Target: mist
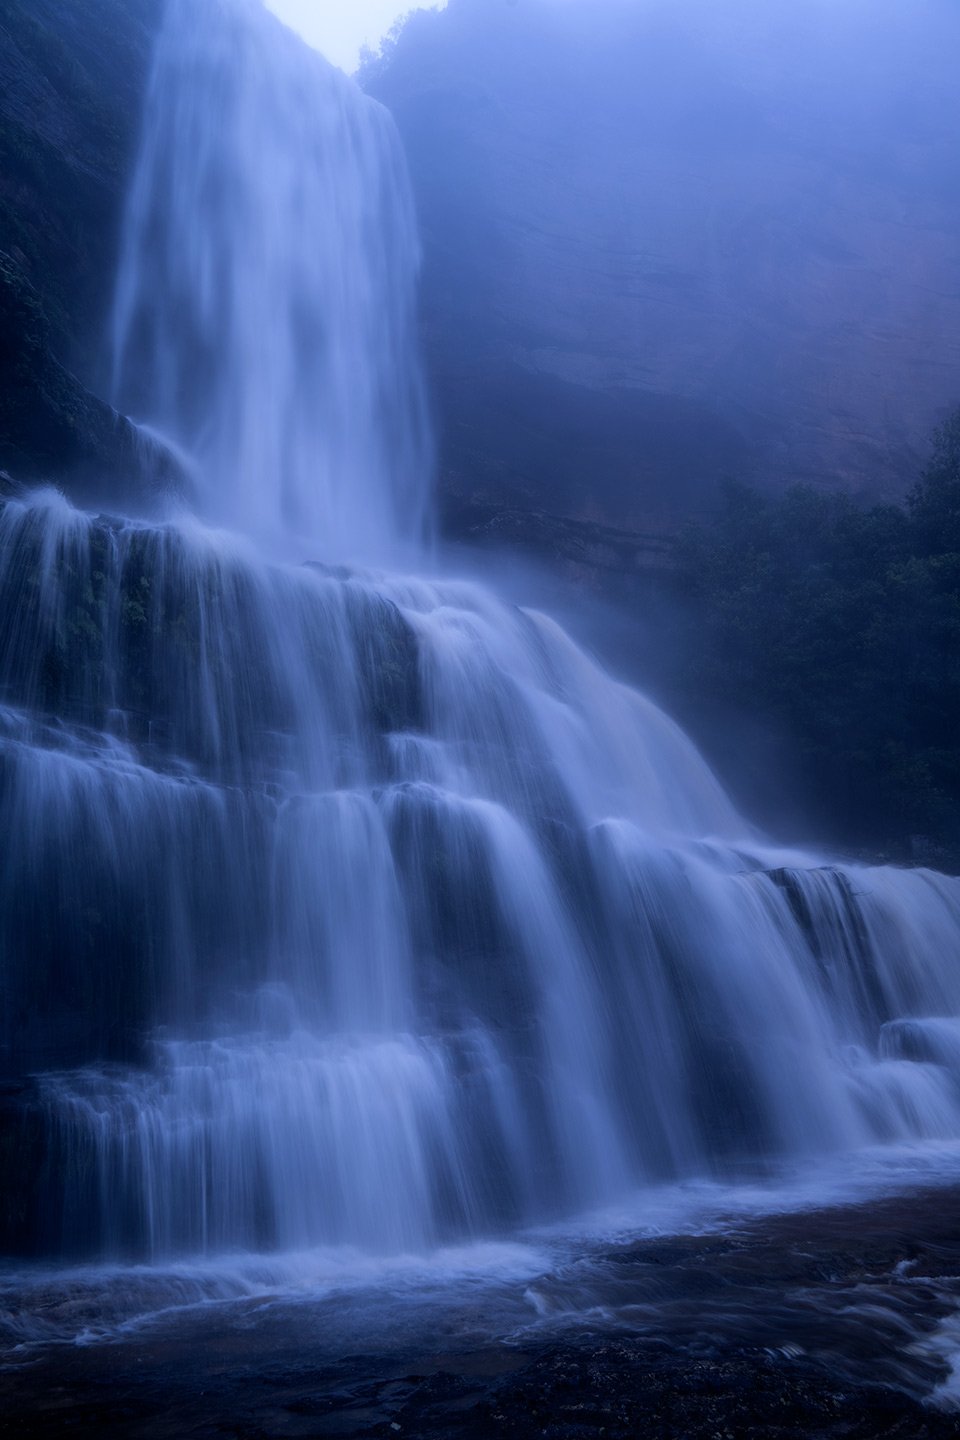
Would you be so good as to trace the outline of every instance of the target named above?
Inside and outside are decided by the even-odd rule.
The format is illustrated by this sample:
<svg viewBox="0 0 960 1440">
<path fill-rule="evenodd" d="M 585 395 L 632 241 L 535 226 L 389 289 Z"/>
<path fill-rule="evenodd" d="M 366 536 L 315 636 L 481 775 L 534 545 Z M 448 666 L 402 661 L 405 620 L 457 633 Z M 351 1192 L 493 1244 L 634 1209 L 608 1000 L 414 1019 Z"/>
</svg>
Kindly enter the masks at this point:
<svg viewBox="0 0 960 1440">
<path fill-rule="evenodd" d="M 423 335 L 439 436 L 439 501 L 448 533 L 489 549 L 495 538 L 594 596 L 602 610 L 587 639 L 618 670 L 657 694 L 696 734 L 750 813 L 792 838 L 857 829 L 862 796 L 828 821 L 821 792 L 845 787 L 810 778 L 792 706 L 762 712 L 756 693 L 696 680 L 704 615 L 666 578 L 673 540 L 692 519 L 711 526 L 731 476 L 776 502 L 798 483 L 851 498 L 862 510 L 903 501 L 928 464 L 933 433 L 960 401 L 960 159 L 954 141 L 960 125 L 954 58 L 960 51 L 960 14 L 953 5 L 737 1 L 731 5 L 534 0 L 515 5 L 453 0 L 444 14 L 411 16 L 393 49 L 360 79 L 392 109 L 406 147 L 423 234 Z M 579 633 L 583 605 L 555 599 Z"/>
<path fill-rule="evenodd" d="M 269 8 L 335 65 L 349 73 L 356 71 L 364 51 L 377 52 L 384 39 L 398 22 L 415 7 L 401 4 L 401 0 L 352 0 L 348 3 L 329 3 L 325 0 L 268 0 Z M 435 4 L 428 4 L 420 8 L 442 9 L 446 0 L 436 0 Z"/>
<path fill-rule="evenodd" d="M 953 63 L 960 41 L 960 14 L 946 3 L 829 5 L 816 0 L 773 6 L 746 0 L 727 6 L 538 0 L 512 6 L 459 0 L 443 14 L 413 16 L 392 53 L 364 82 L 392 108 L 407 148 L 423 228 L 425 333 L 448 444 L 444 459 L 451 485 L 504 500 L 521 492 L 559 513 L 645 530 L 707 506 L 722 475 L 735 474 L 774 489 L 799 480 L 894 499 L 912 485 L 935 427 L 960 392 L 960 239 L 960 163 L 954 141 L 960 119 Z"/>
</svg>

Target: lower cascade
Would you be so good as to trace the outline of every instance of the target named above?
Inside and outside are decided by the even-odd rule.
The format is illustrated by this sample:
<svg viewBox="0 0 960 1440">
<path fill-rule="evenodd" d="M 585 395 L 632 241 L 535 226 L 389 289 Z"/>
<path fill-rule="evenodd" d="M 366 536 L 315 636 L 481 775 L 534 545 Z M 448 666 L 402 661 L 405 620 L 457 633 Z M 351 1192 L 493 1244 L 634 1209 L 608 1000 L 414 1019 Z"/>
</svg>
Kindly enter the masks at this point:
<svg viewBox="0 0 960 1440">
<path fill-rule="evenodd" d="M 138 395 L 141 419 L 191 458 L 198 513 L 233 528 L 207 530 L 184 510 L 137 521 L 75 510 L 56 490 L 0 501 L 0 1142 L 9 1185 L 0 1210 L 0 1249 L 57 1261 L 158 1261 L 230 1253 L 354 1246 L 368 1255 L 402 1253 L 493 1236 L 591 1209 L 665 1181 L 728 1177 L 864 1148 L 960 1140 L 960 881 L 784 851 L 751 831 L 684 733 L 645 697 L 611 679 L 546 616 L 503 604 L 480 585 L 369 568 L 396 541 L 416 545 L 427 526 L 423 498 L 431 456 L 413 331 L 416 237 L 398 142 L 386 113 L 279 27 L 256 0 L 169 0 L 130 205 L 115 315 L 117 395 Z"/>
<path fill-rule="evenodd" d="M 606 676 L 546 617 L 506 607 L 475 585 L 263 563 L 244 542 L 185 526 L 93 519 L 52 492 L 6 503 L 0 522 L 0 596 L 5 614 L 18 616 L 1 653 L 0 794 L 3 816 L 3 1052 L 8 1072 L 35 1075 L 20 1163 L 43 1200 L 20 1244 L 45 1254 L 144 1258 L 345 1243 L 387 1253 L 485 1234 L 579 1209 L 671 1177 L 735 1174 L 745 1161 L 819 1156 L 879 1143 L 960 1137 L 960 882 L 927 872 L 845 866 L 775 850 L 749 833 L 689 741 L 652 703 Z"/>
</svg>

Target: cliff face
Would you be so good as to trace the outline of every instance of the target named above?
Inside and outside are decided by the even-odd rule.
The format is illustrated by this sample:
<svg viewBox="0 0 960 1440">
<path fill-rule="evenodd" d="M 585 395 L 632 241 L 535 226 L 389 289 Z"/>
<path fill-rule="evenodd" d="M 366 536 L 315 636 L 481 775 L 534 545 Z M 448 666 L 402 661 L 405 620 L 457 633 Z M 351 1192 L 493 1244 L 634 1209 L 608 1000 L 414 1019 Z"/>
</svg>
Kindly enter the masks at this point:
<svg viewBox="0 0 960 1440">
<path fill-rule="evenodd" d="M 960 397 L 960 99 L 951 58 L 960 52 L 960 12 L 943 1 L 764 4 L 749 0 L 709 8 L 703 0 L 599 0 L 595 3 L 452 1 L 442 13 L 414 15 L 365 82 L 394 111 L 409 153 L 424 231 L 428 346 L 444 434 L 443 461 L 447 488 L 483 501 L 518 495 L 565 514 L 649 529 L 701 504 L 719 475 L 732 472 L 774 485 L 807 480 L 883 497 L 903 493 L 927 448 L 931 429 Z"/>
<path fill-rule="evenodd" d="M 640 555 L 683 515 L 705 506 L 719 477 L 732 473 L 777 487 L 799 478 L 881 497 L 899 494 L 915 477 L 933 426 L 960 398 L 960 100 L 951 65 L 960 44 L 960 14 L 951 0 L 797 1 L 787 8 L 743 0 L 709 8 L 704 0 L 452 0 L 444 12 L 415 14 L 364 83 L 393 109 L 410 157 L 424 236 L 424 329 L 442 443 L 440 486 L 449 529 L 486 535 L 497 510 L 511 510 L 510 528 L 536 549 L 570 548 L 550 517 L 587 523 L 575 544 L 591 547 L 606 526 L 636 533 Z M 127 498 L 144 469 L 132 430 L 105 405 L 104 335 L 122 202 L 136 141 L 151 42 L 164 0 L 0 0 L 0 467 L 23 479 L 113 477 Z"/>
<path fill-rule="evenodd" d="M 2 0 L 0 7 L 0 466 L 20 479 L 116 480 L 118 485 L 135 485 L 142 469 L 134 432 L 96 396 L 103 388 L 104 326 L 113 274 L 123 199 L 138 132 L 140 108 L 148 70 L 152 34 L 159 20 L 163 0 Z"/>
</svg>

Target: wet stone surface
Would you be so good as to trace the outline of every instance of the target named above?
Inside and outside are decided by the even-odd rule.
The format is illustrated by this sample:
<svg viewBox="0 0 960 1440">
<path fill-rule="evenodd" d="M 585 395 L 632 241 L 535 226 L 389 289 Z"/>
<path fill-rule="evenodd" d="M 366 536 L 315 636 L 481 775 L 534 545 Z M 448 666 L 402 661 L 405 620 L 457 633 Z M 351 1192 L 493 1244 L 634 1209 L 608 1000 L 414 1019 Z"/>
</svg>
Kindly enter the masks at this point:
<svg viewBox="0 0 960 1440">
<path fill-rule="evenodd" d="M 405 1320 L 391 1302 L 367 1298 L 372 1311 L 358 1329 L 356 1303 L 344 1295 L 317 1302 L 250 1303 L 180 1312 L 106 1343 L 22 1351 L 0 1375 L 0 1436 L 235 1437 L 428 1437 L 433 1440 L 542 1436 L 552 1440 L 621 1440 L 692 1437 L 716 1440 L 797 1436 L 827 1440 L 940 1440 L 960 1436 L 960 1415 L 929 1403 L 960 1349 L 960 1193 L 941 1189 L 921 1196 L 752 1221 L 725 1234 L 644 1241 L 580 1254 L 537 1280 L 514 1287 L 543 1317 L 493 1339 L 495 1326 L 517 1320 L 518 1293 L 472 1297 L 469 1287 Z"/>
</svg>

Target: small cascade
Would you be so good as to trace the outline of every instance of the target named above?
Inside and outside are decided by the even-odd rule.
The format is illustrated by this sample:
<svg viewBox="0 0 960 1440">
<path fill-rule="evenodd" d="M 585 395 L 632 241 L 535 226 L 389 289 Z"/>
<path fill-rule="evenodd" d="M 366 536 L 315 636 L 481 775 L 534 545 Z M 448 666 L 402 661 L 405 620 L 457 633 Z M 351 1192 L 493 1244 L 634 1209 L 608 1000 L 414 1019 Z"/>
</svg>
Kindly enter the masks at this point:
<svg viewBox="0 0 960 1440">
<path fill-rule="evenodd" d="M 3 1051 L 7 1073 L 38 1073 L 33 1104 L 49 1160 L 33 1245 L 46 1253 L 137 1258 L 348 1243 L 375 1253 L 405 1251 L 554 1217 L 672 1177 L 733 1174 L 745 1161 L 806 1160 L 875 1143 L 960 1138 L 960 883 L 931 873 L 845 867 L 773 850 L 744 826 L 687 738 L 648 701 L 607 677 L 546 617 L 505 607 L 475 585 L 263 562 L 246 542 L 193 527 L 90 518 L 52 493 L 7 503 L 0 519 L 0 605 L 18 619 L 0 652 L 0 805 L 8 838 L 2 874 Z"/>
<path fill-rule="evenodd" d="M 506 606 L 482 586 L 369 568 L 422 533 L 431 460 L 412 322 L 417 243 L 403 165 L 389 117 L 273 20 L 256 0 L 171 0 L 158 49 L 116 300 L 117 395 L 190 461 L 202 517 L 149 522 L 82 514 L 52 490 L 2 503 L 0 524 L 0 824 L 6 840 L 0 866 L 0 1139 L 19 1177 L 0 1212 L 0 1246 L 58 1259 L 147 1260 L 348 1245 L 380 1257 L 495 1234 L 600 1205 L 657 1182 L 818 1160 L 885 1143 L 960 1141 L 960 882 L 927 872 L 850 866 L 776 849 L 744 824 L 688 738 L 645 697 L 611 679 L 546 616 Z"/>
</svg>

